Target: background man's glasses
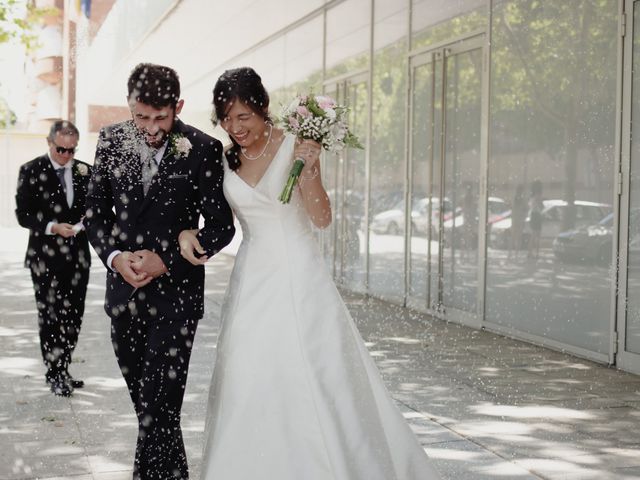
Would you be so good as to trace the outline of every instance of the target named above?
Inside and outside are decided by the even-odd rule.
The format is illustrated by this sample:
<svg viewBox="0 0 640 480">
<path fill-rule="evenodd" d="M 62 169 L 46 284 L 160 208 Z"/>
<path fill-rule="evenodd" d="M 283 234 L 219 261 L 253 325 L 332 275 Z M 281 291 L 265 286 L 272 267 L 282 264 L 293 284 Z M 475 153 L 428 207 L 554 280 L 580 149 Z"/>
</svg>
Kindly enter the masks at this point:
<svg viewBox="0 0 640 480">
<path fill-rule="evenodd" d="M 52 141 L 53 144 L 56 148 L 56 152 L 60 154 L 66 154 L 64 153 L 74 154 L 76 149 L 76 147 L 67 148 L 60 146 L 59 146 L 53 142 Z"/>
</svg>

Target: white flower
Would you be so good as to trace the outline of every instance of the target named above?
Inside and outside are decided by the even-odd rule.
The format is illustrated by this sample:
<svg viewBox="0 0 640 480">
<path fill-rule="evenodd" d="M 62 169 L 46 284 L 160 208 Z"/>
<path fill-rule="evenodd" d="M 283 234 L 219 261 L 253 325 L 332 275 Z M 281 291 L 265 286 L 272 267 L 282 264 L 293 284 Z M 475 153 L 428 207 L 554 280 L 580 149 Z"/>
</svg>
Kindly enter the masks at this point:
<svg viewBox="0 0 640 480">
<path fill-rule="evenodd" d="M 178 134 L 174 134 L 172 140 L 172 152 L 175 156 L 180 157 L 187 157 L 192 149 L 192 145 L 188 138 Z"/>
<path fill-rule="evenodd" d="M 87 166 L 86 165 L 81 163 L 78 163 L 76 164 L 78 172 L 81 176 L 85 176 L 88 175 L 89 171 Z"/>
<path fill-rule="evenodd" d="M 286 110 L 286 112 L 294 112 L 300 104 L 300 97 L 298 97 L 292 101 L 289 105 Z"/>
<path fill-rule="evenodd" d="M 345 125 L 340 123 L 335 123 L 337 124 L 333 124 L 330 128 L 330 133 L 335 140 L 340 141 L 344 138 L 347 132 L 347 129 Z"/>
</svg>

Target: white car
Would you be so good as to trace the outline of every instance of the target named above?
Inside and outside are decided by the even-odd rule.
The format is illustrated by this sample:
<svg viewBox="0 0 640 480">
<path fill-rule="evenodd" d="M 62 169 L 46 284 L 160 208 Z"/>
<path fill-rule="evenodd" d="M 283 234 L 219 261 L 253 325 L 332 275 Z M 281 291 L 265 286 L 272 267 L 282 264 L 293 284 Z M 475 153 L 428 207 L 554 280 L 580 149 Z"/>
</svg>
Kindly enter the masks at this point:
<svg viewBox="0 0 640 480">
<path fill-rule="evenodd" d="M 399 235 L 403 233 L 404 229 L 404 210 L 405 202 L 402 200 L 396 204 L 393 208 L 379 213 L 374 216 L 371 222 L 371 230 L 376 233 L 395 235 Z M 423 197 L 415 200 L 413 204 L 411 215 L 411 228 L 414 233 L 426 235 L 429 227 L 429 213 L 430 197 Z M 433 198 L 431 212 L 432 224 L 432 228 L 437 228 L 438 218 L 440 211 L 438 198 Z M 452 211 L 451 203 L 446 197 L 443 202 L 444 206 L 444 214 L 446 215 Z"/>
<path fill-rule="evenodd" d="M 563 214 L 569 204 L 564 200 L 556 199 L 543 200 L 542 221 L 542 227 L 540 241 L 540 246 L 550 246 L 559 233 L 566 230 L 563 226 Z M 612 207 L 608 204 L 577 200 L 573 202 L 576 209 L 573 228 L 577 228 L 596 224 L 612 211 Z M 489 245 L 494 248 L 508 249 L 510 240 L 512 220 L 509 212 L 503 219 L 492 223 L 489 238 Z M 520 248 L 525 248 L 530 238 L 529 218 L 526 217 Z"/>
</svg>

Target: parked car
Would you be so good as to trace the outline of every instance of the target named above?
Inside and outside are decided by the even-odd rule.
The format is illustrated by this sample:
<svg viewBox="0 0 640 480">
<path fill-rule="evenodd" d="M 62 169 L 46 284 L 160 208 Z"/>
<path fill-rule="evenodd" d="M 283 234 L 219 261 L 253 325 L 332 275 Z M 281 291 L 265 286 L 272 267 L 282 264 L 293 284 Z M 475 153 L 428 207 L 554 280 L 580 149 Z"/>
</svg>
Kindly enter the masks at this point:
<svg viewBox="0 0 640 480">
<path fill-rule="evenodd" d="M 438 217 L 440 213 L 439 200 L 438 198 L 423 197 L 415 199 L 412 206 L 411 219 L 411 228 L 414 233 L 426 235 L 429 228 L 429 210 L 430 202 L 432 201 L 431 215 L 432 221 L 432 226 L 438 225 Z M 405 202 L 402 200 L 396 204 L 393 208 L 374 215 L 371 221 L 371 230 L 376 233 L 396 235 L 402 234 L 404 227 L 404 206 Z M 452 204 L 446 197 L 443 202 L 444 214 L 452 212 Z"/>
<path fill-rule="evenodd" d="M 613 244 L 613 232 L 614 214 L 611 213 L 595 224 L 562 232 L 553 240 L 553 253 L 560 261 L 573 262 L 609 264 L 612 258 Z M 638 262 L 638 246 L 640 238 L 640 210 L 635 209 L 630 212 L 629 241 L 629 260 Z"/>
<path fill-rule="evenodd" d="M 336 192 L 333 188 L 327 191 L 332 207 L 334 219 L 332 220 L 336 221 L 340 219 L 343 211 L 347 220 L 347 221 L 359 224 L 360 220 L 364 217 L 365 202 L 365 198 L 363 193 L 357 190 L 353 190 L 349 189 L 343 192 L 338 192 L 339 198 L 336 198 Z"/>
<path fill-rule="evenodd" d="M 612 231 L 614 214 L 610 213 L 596 224 L 582 227 L 563 232 L 557 235 L 552 244 L 554 254 L 559 260 L 564 261 L 592 262 L 609 263 L 611 259 L 613 233 Z"/>
<path fill-rule="evenodd" d="M 559 233 L 563 231 L 562 224 L 565 211 L 569 204 L 565 200 L 555 199 L 543 200 L 542 219 L 542 227 L 540 241 L 541 246 L 550 246 Z M 612 211 L 611 205 L 586 201 L 577 200 L 573 203 L 576 209 L 574 228 L 578 228 L 596 224 Z M 490 224 L 489 245 L 494 248 L 508 249 L 511 236 L 511 214 L 509 213 L 501 219 Z M 520 248 L 524 248 L 528 245 L 531 233 L 529 226 L 529 216 L 525 221 Z"/>
<path fill-rule="evenodd" d="M 401 190 L 394 190 L 381 193 L 377 193 L 371 197 L 370 214 L 373 216 L 381 212 L 392 209 L 404 198 L 404 192 Z M 426 196 L 425 194 L 416 194 L 414 191 L 414 195 L 416 199 Z"/>
<path fill-rule="evenodd" d="M 452 245 L 452 239 L 456 239 L 456 246 L 461 246 L 460 242 L 463 237 L 463 229 L 465 221 L 462 208 L 456 208 L 456 214 L 446 218 L 443 224 L 445 244 Z M 504 199 L 497 197 L 489 197 L 487 203 L 488 213 L 488 222 L 490 225 L 497 221 L 504 219 L 510 212 L 509 205 Z M 473 246 L 477 246 L 477 228 L 473 231 L 470 241 Z M 476 211 L 475 223 L 477 227 L 478 218 Z"/>
</svg>

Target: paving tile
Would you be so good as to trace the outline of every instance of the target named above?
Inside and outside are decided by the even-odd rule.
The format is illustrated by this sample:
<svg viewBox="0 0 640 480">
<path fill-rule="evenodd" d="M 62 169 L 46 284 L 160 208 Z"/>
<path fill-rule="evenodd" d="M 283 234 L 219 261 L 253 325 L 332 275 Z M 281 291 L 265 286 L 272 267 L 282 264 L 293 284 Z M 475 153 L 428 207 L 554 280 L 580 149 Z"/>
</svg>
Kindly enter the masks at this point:
<svg viewBox="0 0 640 480">
<path fill-rule="evenodd" d="M 72 477 L 77 475 L 90 474 L 91 468 L 86 456 L 82 455 L 62 455 L 22 457 L 14 454 L 8 455 L 4 451 L 0 456 L 0 477 L 6 480 L 23 479 L 41 479 L 53 477 Z"/>
<path fill-rule="evenodd" d="M 512 479 L 529 480 L 539 479 L 524 468 L 502 458 L 471 442 L 465 441 L 458 441 L 425 447 L 425 450 L 444 480 L 485 480 L 498 478 L 512 480 Z"/>
<path fill-rule="evenodd" d="M 92 480 L 131 480 L 132 476 L 132 469 L 124 470 L 119 472 L 97 473 L 93 474 Z"/>
<path fill-rule="evenodd" d="M 346 301 L 396 403 L 419 440 L 445 479 L 457 480 L 504 479 L 640 479 L 640 377 L 492 333 L 432 320 L 421 314 L 349 293 Z M 52 395 L 44 383 L 28 272 L 0 252 L 0 278 L 18 287 L 18 295 L 0 286 L 0 449 L 0 479 L 130 480 L 137 429 L 136 418 L 109 341 L 109 322 L 102 308 L 105 272 L 98 261 L 93 267 L 84 325 L 71 372 L 88 385 L 66 400 Z M 196 335 L 183 411 L 183 433 L 193 479 L 199 477 L 208 389 L 215 360 L 215 345 L 220 325 L 219 312 L 232 260 L 220 255 L 207 265 L 206 312 Z"/>
</svg>

